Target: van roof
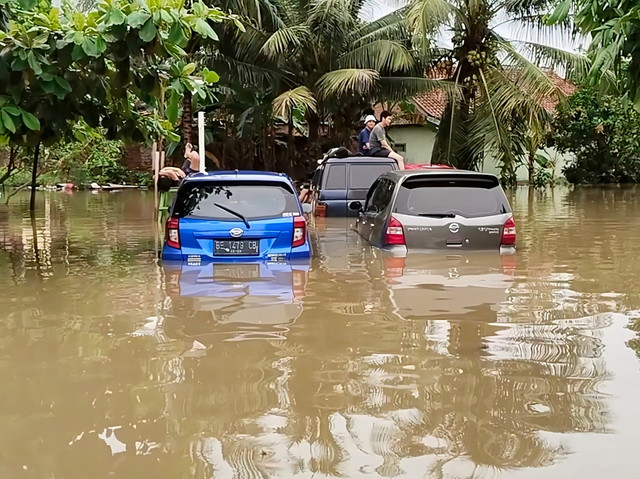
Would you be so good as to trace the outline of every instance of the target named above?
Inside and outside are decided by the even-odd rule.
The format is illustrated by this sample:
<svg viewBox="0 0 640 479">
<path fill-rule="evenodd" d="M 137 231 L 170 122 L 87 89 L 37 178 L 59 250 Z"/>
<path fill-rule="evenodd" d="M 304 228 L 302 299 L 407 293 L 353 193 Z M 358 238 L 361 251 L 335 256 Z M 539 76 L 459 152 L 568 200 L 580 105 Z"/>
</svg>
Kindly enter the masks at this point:
<svg viewBox="0 0 640 479">
<path fill-rule="evenodd" d="M 330 158 L 324 161 L 322 164 L 332 164 L 339 163 L 337 164 L 346 163 L 353 163 L 367 161 L 367 162 L 388 163 L 396 163 L 394 159 L 388 158 L 378 157 L 356 156 L 344 158 Z"/>
</svg>

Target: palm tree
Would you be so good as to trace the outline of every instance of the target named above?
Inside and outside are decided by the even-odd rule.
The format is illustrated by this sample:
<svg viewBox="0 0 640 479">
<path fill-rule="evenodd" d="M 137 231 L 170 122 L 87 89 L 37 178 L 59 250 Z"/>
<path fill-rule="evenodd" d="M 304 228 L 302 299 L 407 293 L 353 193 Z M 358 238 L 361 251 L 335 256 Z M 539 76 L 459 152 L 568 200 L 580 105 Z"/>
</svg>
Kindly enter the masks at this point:
<svg viewBox="0 0 640 479">
<path fill-rule="evenodd" d="M 588 69 L 586 57 L 563 48 L 570 44 L 569 30 L 566 25 L 545 26 L 545 15 L 553 2 L 546 0 L 410 0 L 403 10 L 409 28 L 421 50 L 423 60 L 432 76 L 448 78 L 458 87 L 449 96 L 434 150 L 434 162 L 449 163 L 461 168 L 476 169 L 487 150 L 496 153 L 504 171 L 512 176 L 518 162 L 527 149 L 523 138 L 539 135 L 547 127 L 550 117 L 541 105 L 544 99 L 553 98 L 560 102 L 565 96 L 545 73 L 544 69 L 563 69 L 567 75 L 574 78 L 584 75 Z M 562 46 L 552 46 L 559 41 Z"/>
<path fill-rule="evenodd" d="M 343 141 L 350 136 L 353 125 L 360 117 L 362 109 L 370 105 L 372 99 L 380 97 L 385 86 L 394 84 L 396 93 L 402 90 L 401 78 L 412 76 L 424 85 L 431 82 L 422 76 L 423 67 L 414 57 L 406 27 L 396 15 L 374 22 L 365 22 L 359 15 L 367 1 L 361 0 L 260 0 L 248 3 L 254 10 L 241 12 L 248 21 L 247 33 L 227 39 L 234 42 L 225 49 L 221 38 L 221 51 L 228 66 L 235 69 L 235 77 L 270 90 L 276 105 L 291 104 L 291 98 L 296 97 L 295 106 L 304 111 L 312 144 L 318 140 L 321 125 L 328 125 L 337 141 Z"/>
</svg>

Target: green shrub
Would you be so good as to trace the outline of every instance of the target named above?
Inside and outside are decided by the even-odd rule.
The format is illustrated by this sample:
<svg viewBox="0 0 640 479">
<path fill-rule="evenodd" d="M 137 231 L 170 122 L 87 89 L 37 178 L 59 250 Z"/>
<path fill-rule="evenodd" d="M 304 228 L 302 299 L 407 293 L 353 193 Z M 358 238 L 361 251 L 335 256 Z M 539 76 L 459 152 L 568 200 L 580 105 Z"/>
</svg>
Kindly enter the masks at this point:
<svg viewBox="0 0 640 479">
<path fill-rule="evenodd" d="M 70 182 L 79 185 L 95 182 L 103 185 L 108 183 L 133 184 L 148 186 L 152 185 L 152 176 L 150 172 L 141 172 L 128 169 L 121 162 L 123 158 L 123 145 L 121 141 L 111 140 L 106 139 L 99 131 L 92 129 L 85 125 L 80 125 L 77 130 L 76 139 L 71 141 L 62 141 L 48 148 L 42 148 L 40 165 L 44 165 L 43 171 L 38 178 L 38 185 L 51 185 Z M 31 181 L 32 156 L 27 155 L 20 158 L 19 167 L 4 183 L 8 186 L 19 186 Z M 0 168 L 0 177 L 4 169 Z"/>
<path fill-rule="evenodd" d="M 3 183 L 7 186 L 17 187 L 22 185 L 28 182 L 30 182 L 31 178 L 31 171 L 26 169 L 22 169 L 13 172 L 11 176 Z M 2 176 L 6 170 L 6 168 L 2 168 L 0 171 L 0 176 Z"/>
<path fill-rule="evenodd" d="M 636 134 L 640 129 L 640 113 L 622 99 L 609 96 L 599 97 L 595 91 L 584 89 L 574 94 L 564 106 L 560 106 L 554 124 L 553 132 L 549 138 L 549 146 L 554 146 L 560 153 L 572 153 L 574 157 L 564 168 L 563 172 L 570 183 L 619 183 L 640 181 L 640 137 Z"/>
</svg>

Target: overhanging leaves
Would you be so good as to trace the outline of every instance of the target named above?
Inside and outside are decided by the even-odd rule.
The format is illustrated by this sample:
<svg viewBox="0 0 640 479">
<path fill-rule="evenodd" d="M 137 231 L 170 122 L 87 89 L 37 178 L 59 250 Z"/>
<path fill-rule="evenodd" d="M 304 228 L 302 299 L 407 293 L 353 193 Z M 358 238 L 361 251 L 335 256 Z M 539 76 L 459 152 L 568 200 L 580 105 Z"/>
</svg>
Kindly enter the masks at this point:
<svg viewBox="0 0 640 479">
<path fill-rule="evenodd" d="M 199 3 L 191 9 L 178 2 L 140 2 L 136 0 L 101 2 L 88 13 L 75 11 L 66 3 L 59 9 L 55 8 L 47 15 L 36 10 L 20 12 L 20 22 L 12 22 L 7 31 L 0 35 L 0 49 L 4 53 L 0 65 L 0 91 L 9 92 L 12 96 L 1 96 L 0 119 L 2 126 L 0 133 L 7 132 L 11 142 L 31 147 L 41 142 L 48 143 L 72 134 L 69 127 L 81 118 L 93 127 L 105 126 L 112 135 L 153 137 L 158 135 L 176 138 L 172 131 L 178 119 L 181 92 L 167 93 L 167 105 L 161 105 L 167 86 L 167 64 L 175 63 L 174 57 L 186 55 L 180 45 L 185 45 L 188 38 L 194 38 L 203 47 L 210 47 L 216 36 L 207 22 L 233 20 L 233 16 Z M 201 99 L 209 97 L 204 86 L 220 79 L 214 71 L 206 70 L 201 81 L 196 63 L 185 64 L 179 73 L 180 82 Z M 14 73 L 23 73 L 26 81 L 16 82 Z M 130 32 L 139 37 L 132 40 Z"/>
<path fill-rule="evenodd" d="M 40 121 L 32 113 L 22 110 L 22 120 L 25 126 L 29 129 L 37 132 L 40 128 Z"/>
<path fill-rule="evenodd" d="M 370 93 L 378 83 L 380 78 L 380 74 L 377 70 L 343 69 L 328 72 L 321 77 L 316 85 L 320 94 L 326 97 L 333 95 L 338 96 L 349 93 L 366 94 Z"/>
<path fill-rule="evenodd" d="M 273 110 L 275 116 L 288 119 L 291 115 L 294 108 L 316 112 L 317 110 L 317 105 L 316 100 L 311 92 L 308 88 L 301 86 L 283 93 L 274 99 L 273 104 Z"/>
</svg>

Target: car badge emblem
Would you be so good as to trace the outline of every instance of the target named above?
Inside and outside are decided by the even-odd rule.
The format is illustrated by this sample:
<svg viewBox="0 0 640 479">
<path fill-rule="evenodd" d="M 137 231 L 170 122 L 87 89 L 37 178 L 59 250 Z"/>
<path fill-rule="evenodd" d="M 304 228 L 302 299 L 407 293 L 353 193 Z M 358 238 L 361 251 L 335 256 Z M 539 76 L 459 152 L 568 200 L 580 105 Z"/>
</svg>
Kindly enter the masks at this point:
<svg viewBox="0 0 640 479">
<path fill-rule="evenodd" d="M 238 238 L 242 236 L 244 232 L 241 228 L 234 228 L 232 229 L 231 229 L 229 233 L 230 233 L 231 237 Z"/>
<path fill-rule="evenodd" d="M 459 225 L 456 223 L 451 223 L 450 225 L 449 223 L 449 228 L 450 232 L 454 234 L 458 232 L 459 230 Z"/>
</svg>

